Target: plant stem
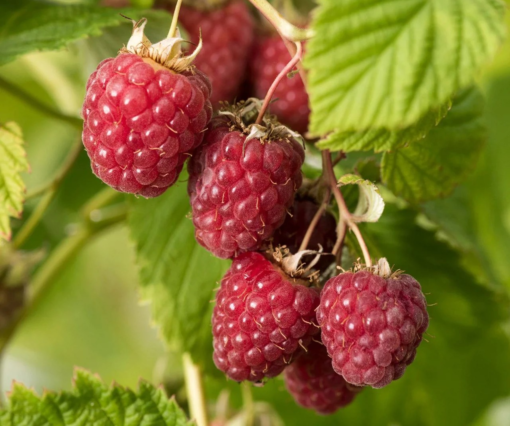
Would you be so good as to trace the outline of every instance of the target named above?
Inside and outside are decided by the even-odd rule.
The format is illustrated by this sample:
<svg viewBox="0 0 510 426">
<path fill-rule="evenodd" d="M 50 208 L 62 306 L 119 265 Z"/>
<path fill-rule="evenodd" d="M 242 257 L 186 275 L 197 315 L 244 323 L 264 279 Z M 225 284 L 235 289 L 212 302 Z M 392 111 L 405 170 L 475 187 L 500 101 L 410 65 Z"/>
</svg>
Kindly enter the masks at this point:
<svg viewBox="0 0 510 426">
<path fill-rule="evenodd" d="M 329 175 L 331 189 L 338 205 L 340 216 L 338 227 L 337 244 L 336 242 L 335 247 L 338 251 L 345 236 L 345 232 L 340 228 L 345 228 L 347 225 L 353 232 L 357 239 L 363 254 L 366 266 L 371 268 L 372 262 L 367 246 L 357 225 L 348 209 L 342 194 L 338 188 L 337 183 L 329 150 L 324 150 L 322 153 L 325 172 Z M 338 254 L 338 252 L 334 252 L 334 254 Z"/>
<path fill-rule="evenodd" d="M 325 195 L 323 201 L 314 216 L 306 232 L 298 251 L 306 250 L 310 240 L 317 225 L 321 217 L 325 211 L 328 205 L 331 194 L 329 187 L 328 188 Z"/>
<path fill-rule="evenodd" d="M 180 10 L 182 4 L 182 0 L 177 0 L 173 15 L 172 20 L 171 26 L 168 34 L 168 38 L 174 38 L 176 34 L 177 27 Z"/>
<path fill-rule="evenodd" d="M 26 197 L 27 200 L 34 198 L 42 194 L 52 188 L 55 189 L 58 187 L 67 174 L 71 169 L 77 159 L 79 155 L 83 150 L 82 142 L 79 140 L 74 143 L 63 163 L 53 177 L 49 181 L 29 192 Z"/>
<path fill-rule="evenodd" d="M 303 41 L 311 38 L 314 34 L 313 30 L 309 29 L 302 29 L 291 24 L 283 18 L 277 10 L 266 0 L 250 0 L 254 7 L 258 9 L 275 28 L 281 36 L 288 40 L 296 42 L 299 41 Z"/>
<path fill-rule="evenodd" d="M 107 186 L 91 198 L 81 209 L 81 213 L 85 220 L 90 220 L 92 212 L 100 209 L 108 204 L 116 198 L 121 195 L 121 193 L 112 189 Z"/>
<path fill-rule="evenodd" d="M 186 388 L 190 410 L 190 415 L 196 422 L 197 426 L 208 426 L 208 422 L 206 406 L 201 373 L 199 368 L 193 362 L 189 353 L 184 353 L 182 357 L 183 363 Z"/>
<path fill-rule="evenodd" d="M 27 199 L 32 198 L 45 193 L 28 219 L 17 233 L 12 244 L 16 248 L 20 248 L 39 223 L 48 207 L 53 199 L 62 181 L 69 171 L 70 171 L 82 149 L 81 142 L 77 142 L 73 147 L 61 167 L 51 181 L 43 185 L 27 195 Z"/>
<path fill-rule="evenodd" d="M 254 409 L 253 396 L 250 382 L 245 381 L 241 383 L 241 387 L 243 404 L 243 408 L 246 415 L 245 420 L 245 426 L 253 426 L 254 422 Z"/>
<path fill-rule="evenodd" d="M 126 209 L 119 210 L 115 215 L 110 215 L 103 220 L 93 223 L 89 221 L 84 221 L 75 233 L 61 241 L 34 275 L 27 290 L 26 302 L 21 312 L 11 324 L 7 330 L 0 337 L 0 354 L 2 353 L 9 342 L 12 338 L 19 325 L 38 305 L 42 297 L 58 275 L 69 262 L 90 239 L 106 229 L 125 220 L 126 216 Z"/>
<path fill-rule="evenodd" d="M 275 91 L 282 79 L 287 77 L 287 75 L 295 66 L 300 60 L 302 55 L 302 45 L 299 41 L 296 44 L 296 53 L 289 63 L 284 67 L 275 79 L 271 85 L 265 97 L 264 102 L 257 118 L 255 124 L 260 124 L 269 105 L 271 101 L 273 95 Z"/>
<path fill-rule="evenodd" d="M 69 124 L 77 129 L 81 130 L 83 126 L 83 121 L 79 118 L 65 114 L 50 106 L 40 101 L 0 76 L 0 88 L 1 88 L 15 96 L 26 103 L 33 108 L 44 114 Z"/>
</svg>

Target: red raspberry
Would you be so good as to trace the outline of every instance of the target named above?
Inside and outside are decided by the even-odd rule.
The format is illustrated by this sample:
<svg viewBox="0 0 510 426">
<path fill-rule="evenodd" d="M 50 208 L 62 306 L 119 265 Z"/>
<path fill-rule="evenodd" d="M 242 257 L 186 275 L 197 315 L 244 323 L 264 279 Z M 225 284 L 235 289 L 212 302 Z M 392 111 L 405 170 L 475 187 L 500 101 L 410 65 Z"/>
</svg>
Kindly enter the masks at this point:
<svg viewBox="0 0 510 426">
<path fill-rule="evenodd" d="M 293 139 L 281 139 L 262 141 L 256 138 L 246 141 L 246 135 L 239 131 L 231 130 L 231 120 L 223 116 L 212 120 L 206 135 L 204 144 L 188 164 L 190 178 L 188 188 L 191 200 L 196 239 L 202 245 L 220 258 L 230 258 L 244 251 L 255 250 L 284 222 L 287 208 L 292 205 L 295 192 L 302 184 L 301 166 L 304 159 L 303 147 Z"/>
<path fill-rule="evenodd" d="M 212 320 L 214 353 L 213 358 L 217 368 L 225 373 L 231 379 L 239 382 L 245 380 L 260 382 L 263 378 L 277 377 L 301 350 L 310 344 L 312 336 L 318 333 L 319 329 L 313 324 L 316 308 L 319 302 L 318 291 L 300 284 L 292 284 L 292 279 L 258 253 L 250 252 L 243 254 L 236 258 L 222 280 L 220 289 L 217 294 Z"/>
<path fill-rule="evenodd" d="M 289 249 L 291 253 L 295 254 L 298 250 L 311 222 L 320 207 L 313 201 L 306 199 L 296 199 L 293 205 L 289 210 L 289 214 L 286 218 L 282 226 L 275 231 L 272 242 L 273 246 L 285 245 Z M 336 221 L 333 215 L 326 211 L 320 218 L 311 237 L 307 248 L 311 250 L 318 250 L 322 246 L 324 253 L 329 253 L 333 250 L 336 239 Z M 316 269 L 321 270 L 325 269 L 335 260 L 333 256 L 324 255 L 316 266 Z"/>
<path fill-rule="evenodd" d="M 284 374 L 286 387 L 298 404 L 306 408 L 312 409 L 321 414 L 331 414 L 340 408 L 344 407 L 352 402 L 356 394 L 360 392 L 362 388 L 351 385 L 345 381 L 343 377 L 335 372 L 332 367 L 331 359 L 328 355 L 325 346 L 319 343 L 314 341 L 308 347 L 306 352 L 299 356 L 294 363 L 285 369 Z"/>
<path fill-rule="evenodd" d="M 271 85 L 279 73 L 287 64 L 290 61 L 291 57 L 282 39 L 278 36 L 274 36 L 261 39 L 256 45 L 251 56 L 250 65 L 250 73 L 254 91 L 254 96 L 263 99 L 268 91 Z M 274 93 L 273 99 L 277 99 L 270 105 L 270 111 L 277 116 L 280 121 L 299 133 L 303 134 L 307 131 L 310 111 L 307 92 L 299 75 L 295 75 L 291 78 L 284 78 L 280 83 Z"/>
<path fill-rule="evenodd" d="M 367 270 L 354 273 L 347 272 L 330 279 L 321 291 L 321 301 L 317 314 L 317 319 L 322 328 L 322 339 L 332 360 L 334 370 L 343 376 L 347 382 L 356 385 L 370 385 L 375 388 L 380 388 L 401 377 L 406 367 L 413 361 L 429 320 L 426 308 L 426 301 L 419 284 L 412 276 L 395 274 L 386 279 Z"/>
<path fill-rule="evenodd" d="M 120 191 L 150 197 L 158 196 L 176 181 L 186 159 L 203 140 L 203 130 L 212 116 L 212 108 L 209 100 L 211 89 L 207 76 L 191 66 L 179 74 L 147 57 L 143 58 L 133 53 L 121 53 L 117 57 L 103 60 L 88 80 L 85 100 L 83 108 L 84 126 L 82 139 L 91 161 L 93 171 L 103 182 Z"/>
<path fill-rule="evenodd" d="M 188 7 L 183 6 L 180 16 L 180 21 L 191 37 L 191 41 L 198 44 L 201 30 L 203 41 L 203 47 L 195 61 L 195 65 L 209 76 L 213 86 L 211 101 L 215 106 L 220 101 L 230 101 L 235 98 L 243 81 L 254 36 L 254 24 L 248 8 L 244 1 L 232 1 L 222 8 L 205 11 L 201 11 Z"/>
</svg>

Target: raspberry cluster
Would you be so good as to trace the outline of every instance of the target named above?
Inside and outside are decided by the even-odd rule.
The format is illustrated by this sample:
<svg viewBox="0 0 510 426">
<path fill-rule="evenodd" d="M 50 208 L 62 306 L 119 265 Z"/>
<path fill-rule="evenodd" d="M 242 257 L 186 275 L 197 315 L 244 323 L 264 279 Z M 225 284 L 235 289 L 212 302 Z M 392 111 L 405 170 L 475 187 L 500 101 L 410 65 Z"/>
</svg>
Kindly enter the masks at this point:
<svg viewBox="0 0 510 426">
<path fill-rule="evenodd" d="M 273 94 L 279 99 L 270 106 L 287 127 L 260 109 L 262 102 L 252 98 L 234 105 L 222 105 L 213 119 L 213 104 L 236 96 L 251 56 L 251 78 L 256 96 L 262 99 L 290 56 L 280 38 L 261 39 L 252 52 L 253 21 L 244 1 L 227 1 L 225 6 L 204 12 L 184 6 L 180 19 L 198 45 L 201 28 L 204 50 L 185 56 L 181 51 L 179 33 L 153 45 L 144 35 L 145 19 L 135 23 L 132 37 L 116 58 L 104 59 L 88 80 L 83 111 L 84 122 L 83 139 L 94 173 L 107 184 L 119 191 L 156 198 L 175 182 L 188 159 L 188 189 L 196 240 L 215 256 L 233 261 L 222 279 L 212 317 L 213 357 L 216 366 L 232 380 L 260 383 L 284 372 L 286 386 L 298 404 L 326 415 L 350 403 L 364 386 L 380 388 L 401 377 L 414 358 L 428 324 L 427 304 L 419 283 L 411 276 L 391 271 L 384 258 L 374 267 L 356 266 L 355 270 L 331 277 L 341 240 L 336 237 L 337 224 L 327 205 L 331 187 L 324 191 L 324 178 L 304 184 L 301 171 L 306 155 L 297 132 L 307 132 L 309 110 L 307 94 L 300 77 L 284 79 Z M 320 253 L 322 257 L 307 266 L 303 260 Z M 326 201 L 320 207 L 317 202 L 318 196 Z"/>
</svg>

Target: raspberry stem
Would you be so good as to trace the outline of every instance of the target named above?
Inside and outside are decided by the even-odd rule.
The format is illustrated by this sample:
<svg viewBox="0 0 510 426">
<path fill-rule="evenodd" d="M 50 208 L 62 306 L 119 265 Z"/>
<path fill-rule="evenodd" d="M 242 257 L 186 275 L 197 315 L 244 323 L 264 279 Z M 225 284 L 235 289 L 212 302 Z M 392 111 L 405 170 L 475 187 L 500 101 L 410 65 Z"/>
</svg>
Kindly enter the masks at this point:
<svg viewBox="0 0 510 426">
<path fill-rule="evenodd" d="M 195 421 L 198 426 L 208 426 L 208 421 L 201 373 L 199 367 L 194 364 L 189 353 L 184 353 L 182 357 L 183 362 L 186 390 L 190 407 L 190 412 L 191 416 Z"/>
<path fill-rule="evenodd" d="M 256 120 L 255 124 L 260 124 L 269 105 L 271 101 L 273 95 L 275 91 L 279 84 L 296 65 L 300 61 L 302 54 L 302 45 L 300 42 L 296 42 L 296 53 L 286 66 L 280 72 L 271 85 L 265 97 L 264 102 L 261 108 L 258 116 Z"/>
<path fill-rule="evenodd" d="M 12 244 L 16 248 L 20 248 L 33 231 L 37 226 L 42 218 L 46 210 L 51 203 L 62 181 L 71 169 L 79 155 L 83 150 L 81 142 L 79 140 L 72 148 L 64 162 L 51 181 L 33 191 L 27 195 L 27 199 L 33 198 L 43 194 L 43 196 L 30 216 L 21 229 L 17 233 Z"/>
<path fill-rule="evenodd" d="M 366 266 L 371 268 L 372 264 L 372 261 L 366 244 L 360 231 L 358 226 L 354 221 L 341 192 L 338 187 L 331 157 L 329 150 L 325 150 L 322 152 L 323 160 L 323 165 L 325 172 L 329 176 L 330 186 L 338 205 L 340 218 L 338 223 L 337 242 L 334 249 L 333 254 L 338 255 L 340 248 L 345 237 L 346 229 L 348 226 L 353 232 L 357 239 L 363 254 Z"/>
<path fill-rule="evenodd" d="M 34 309 L 38 304 L 42 297 L 64 268 L 80 250 L 84 245 L 101 232 L 125 220 L 127 211 L 125 204 L 120 204 L 104 210 L 101 215 L 101 219 L 95 220 L 91 218 L 87 218 L 80 223 L 74 233 L 60 242 L 51 253 L 50 255 L 37 271 L 31 280 L 30 285 L 27 290 L 27 300 L 21 312 L 0 337 L 0 354 L 2 353 L 14 335 L 18 327 L 23 321 Z M 97 207 L 103 207 L 103 205 Z"/>
<path fill-rule="evenodd" d="M 179 14 L 182 3 L 182 0 L 177 0 L 172 19 L 172 21 L 168 35 L 168 38 L 172 38 L 175 37 L 177 28 Z"/>
<path fill-rule="evenodd" d="M 331 193 L 331 191 L 328 186 L 322 202 L 319 208 L 315 214 L 307 230 L 299 248 L 298 252 L 305 250 L 307 247 L 315 229 L 321 217 L 329 204 Z"/>
<path fill-rule="evenodd" d="M 295 42 L 303 41 L 309 39 L 314 36 L 314 31 L 310 29 L 303 29 L 293 25 L 283 18 L 279 12 L 266 0 L 250 0 L 254 7 L 258 9 L 275 28 L 283 38 Z"/>
</svg>

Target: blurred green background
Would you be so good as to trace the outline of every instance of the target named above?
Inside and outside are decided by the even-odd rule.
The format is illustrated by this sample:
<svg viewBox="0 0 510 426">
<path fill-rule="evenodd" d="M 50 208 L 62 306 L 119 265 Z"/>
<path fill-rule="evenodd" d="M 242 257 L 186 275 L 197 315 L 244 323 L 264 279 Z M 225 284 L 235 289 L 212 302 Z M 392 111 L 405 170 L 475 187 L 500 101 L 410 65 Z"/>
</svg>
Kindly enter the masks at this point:
<svg viewBox="0 0 510 426">
<path fill-rule="evenodd" d="M 41 391 L 45 389 L 69 389 L 74 366 L 79 366 L 97 373 L 107 382 L 115 381 L 134 388 L 140 378 L 167 383 L 171 390 L 179 390 L 181 374 L 180 356 L 166 350 L 150 320 L 150 308 L 138 303 L 137 272 L 134 262 L 134 251 L 125 226 L 119 226 L 98 237 L 68 264 L 36 310 L 22 325 L 2 359 L 1 390 L 8 390 L 13 379 Z M 492 65 L 486 69 L 479 81 L 487 96 L 486 118 L 490 133 L 488 144 L 475 172 L 449 199 L 427 203 L 423 210 L 443 225 L 440 235 L 460 249 L 462 262 L 484 282 L 504 296 L 510 288 L 510 42 L 506 42 Z M 72 115 L 79 115 L 88 75 L 102 58 L 114 55 L 130 34 L 130 23 L 106 31 L 102 36 L 82 41 L 60 52 L 30 54 L 0 68 L 0 76 L 23 88 L 39 99 Z M 0 122 L 15 121 L 23 128 L 31 171 L 24 177 L 29 190 L 50 177 L 80 134 L 72 127 L 42 115 L 0 88 Z M 88 159 L 84 151 L 72 172 L 67 178 L 40 226 L 27 244 L 27 248 L 52 247 L 69 231 L 61 225 L 76 222 L 78 207 L 103 186 L 91 173 Z M 484 400 L 485 408 L 473 418 L 468 417 L 466 425 L 487 426 L 509 426 L 510 420 L 510 359 L 506 359 L 508 369 L 492 380 L 471 380 L 467 376 L 462 384 L 464 400 L 456 402 L 456 409 L 472 400 Z M 286 424 L 339 424 L 337 418 L 325 419 L 296 409 L 281 380 L 273 380 L 266 388 L 255 390 L 255 398 L 273 401 L 277 412 Z M 359 418 L 363 405 L 381 391 L 368 390 L 359 397 L 358 408 L 346 408 L 345 419 L 356 418 L 356 424 L 371 424 L 370 417 Z M 213 401 L 223 387 L 230 387 L 234 403 L 240 401 L 240 387 L 220 379 L 209 379 L 207 396 Z M 441 361 L 441 352 L 435 353 L 432 338 L 425 355 L 437 357 L 425 373 L 449 380 Z M 485 367 L 484 353 L 486 338 L 475 341 L 478 362 L 472 364 L 473 376 L 483 375 Z M 405 392 L 401 401 L 392 401 L 378 394 L 378 407 L 383 411 L 388 405 L 405 404 Z M 435 395 L 423 395 L 424 405 L 434 403 L 434 398 L 456 398 L 439 392 Z M 508 346 L 510 324 L 504 324 L 502 334 L 497 338 Z M 484 394 L 497 386 L 498 399 L 485 401 Z M 35 204 L 27 203 L 25 215 L 29 214 Z M 422 424 L 419 417 L 404 424 Z M 484 317 L 480 317 L 479 326 L 482 334 Z M 14 231 L 19 227 L 21 221 L 14 221 Z M 454 284 L 462 292 L 462 281 Z"/>
</svg>

